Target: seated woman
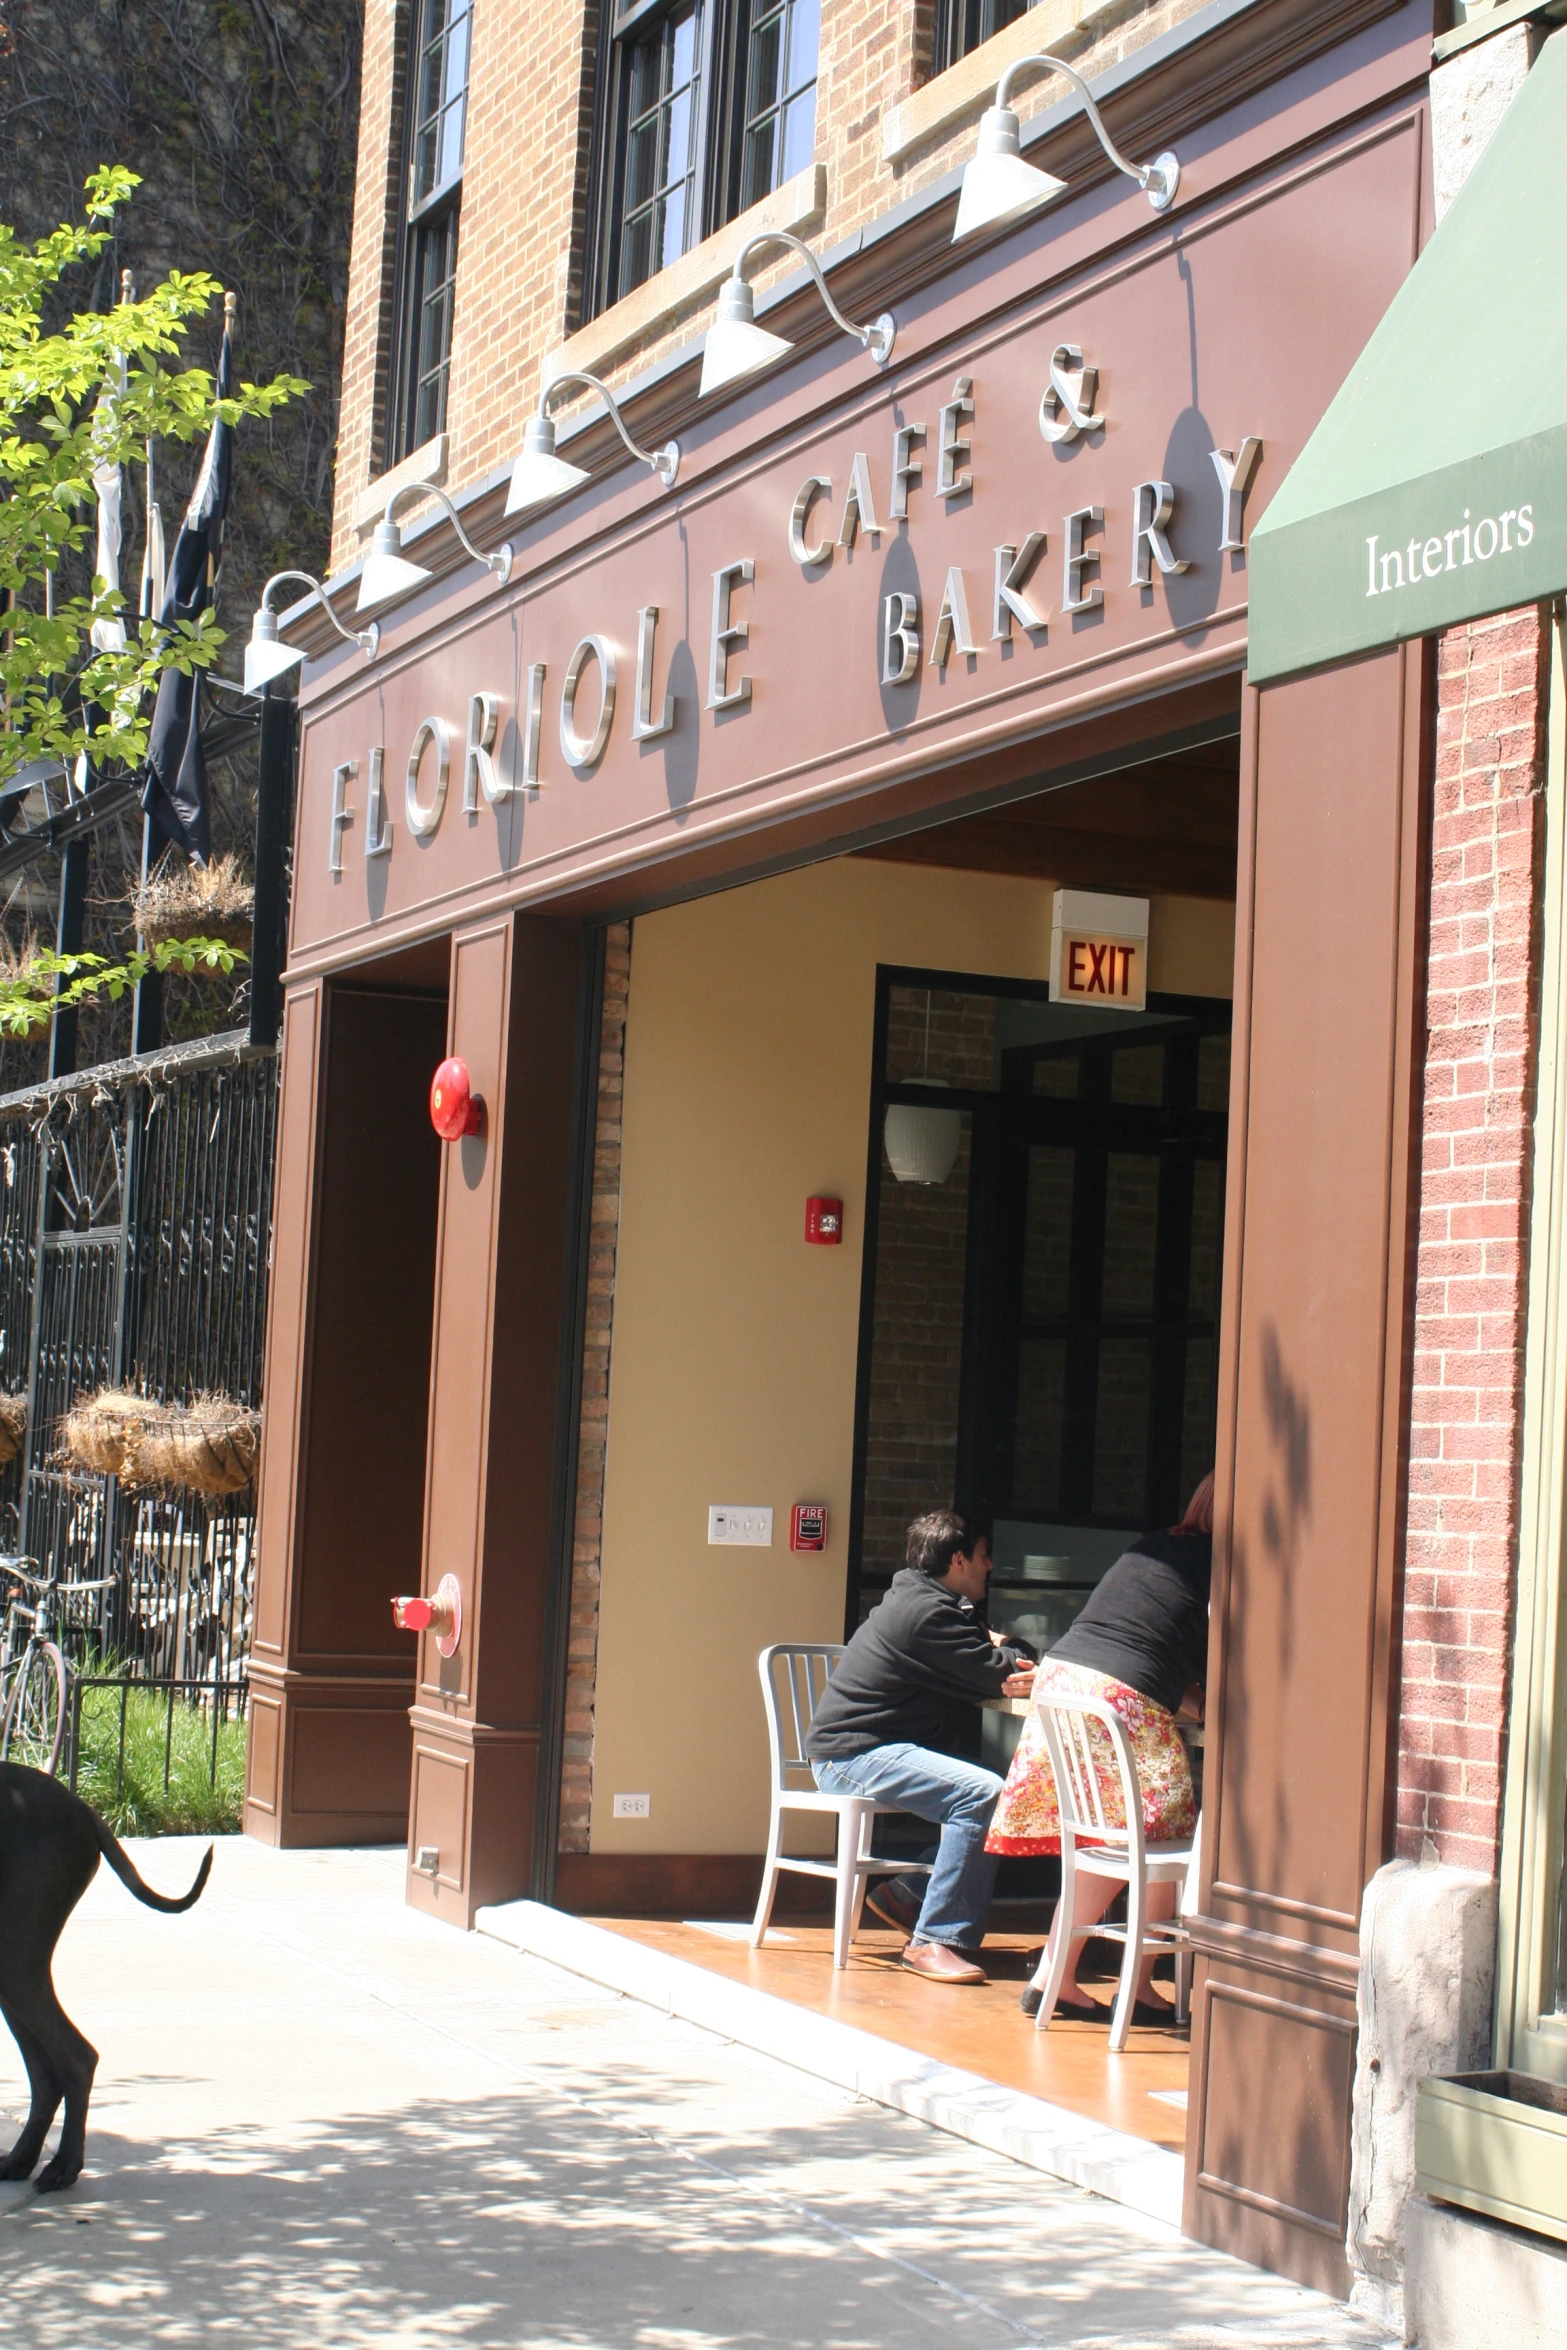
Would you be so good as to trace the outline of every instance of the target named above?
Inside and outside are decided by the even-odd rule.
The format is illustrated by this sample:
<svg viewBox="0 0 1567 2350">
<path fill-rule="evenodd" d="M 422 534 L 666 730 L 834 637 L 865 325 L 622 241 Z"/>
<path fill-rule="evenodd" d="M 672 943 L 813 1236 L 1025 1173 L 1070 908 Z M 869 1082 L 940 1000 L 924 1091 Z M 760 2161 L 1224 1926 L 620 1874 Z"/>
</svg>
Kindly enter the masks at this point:
<svg viewBox="0 0 1567 2350">
<path fill-rule="evenodd" d="M 1150 1843 L 1190 1839 L 1196 1824 L 1196 1803 L 1187 1753 L 1175 1723 L 1186 1693 L 1199 1694 L 1206 1674 L 1214 1480 L 1211 1472 L 1198 1487 L 1177 1526 L 1144 1536 L 1108 1570 L 1075 1622 L 1039 1665 L 1034 1692 L 1091 1696 L 1107 1704 L 1127 1725 L 1142 1794 L 1145 1836 Z M 985 1849 L 1004 1856 L 1059 1853 L 1060 1825 L 1054 1778 L 1038 1715 L 1030 1712 L 993 1818 Z M 1096 1924 L 1120 1889 L 1112 1880 L 1077 1874 L 1074 1925 Z M 1074 1946 L 1057 2004 L 1058 2012 L 1097 2019 L 1107 2012 L 1079 1990 L 1076 1972 L 1086 1940 Z M 1136 2021 L 1168 2021 L 1171 2007 L 1152 1993 L 1154 1950 L 1148 1951 L 1138 1975 Z M 1107 1821 L 1124 1825 L 1119 1775 L 1103 1731 L 1094 1734 L 1104 1746 L 1101 1785 Z M 1150 1886 L 1147 1913 L 1154 1919 L 1173 1914 L 1175 1888 Z M 1024 2012 L 1037 2013 L 1040 1993 L 1031 1987 L 1023 1996 Z"/>
</svg>

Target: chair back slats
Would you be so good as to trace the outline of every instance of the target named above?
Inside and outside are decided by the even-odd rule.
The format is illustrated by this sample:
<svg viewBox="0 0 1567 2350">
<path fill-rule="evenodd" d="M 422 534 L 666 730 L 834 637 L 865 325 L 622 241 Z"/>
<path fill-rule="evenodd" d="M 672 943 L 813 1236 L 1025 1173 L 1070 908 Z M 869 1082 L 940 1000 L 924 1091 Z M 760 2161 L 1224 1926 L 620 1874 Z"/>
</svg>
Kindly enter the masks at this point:
<svg viewBox="0 0 1567 2350">
<path fill-rule="evenodd" d="M 799 1643 L 774 1645 L 761 1652 L 758 1661 L 768 1728 L 773 1785 L 780 1793 L 813 1781 L 804 1749 L 810 1722 L 833 1670 L 844 1652 L 842 1644 Z"/>
<path fill-rule="evenodd" d="M 1141 1792 L 1126 1723 L 1106 1704 L 1092 1698 L 1040 1693 L 1036 1701 L 1056 1783 L 1063 1832 L 1075 1841 L 1126 1847 L 1129 1857 L 1140 1857 L 1144 1844 Z M 1103 1764 L 1113 1759 L 1121 1788 L 1124 1824 L 1111 1824 L 1105 1802 Z"/>
</svg>

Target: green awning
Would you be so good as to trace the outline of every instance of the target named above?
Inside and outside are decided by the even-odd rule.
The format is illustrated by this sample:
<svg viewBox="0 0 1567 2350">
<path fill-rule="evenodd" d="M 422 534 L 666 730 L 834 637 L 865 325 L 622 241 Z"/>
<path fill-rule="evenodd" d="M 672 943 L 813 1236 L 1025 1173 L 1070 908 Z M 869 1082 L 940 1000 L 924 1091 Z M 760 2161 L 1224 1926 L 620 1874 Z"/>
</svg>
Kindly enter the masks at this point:
<svg viewBox="0 0 1567 2350">
<path fill-rule="evenodd" d="M 1549 39 L 1515 100 L 1251 536 L 1249 675 L 1255 684 L 1567 592 L 1567 36 Z"/>
</svg>

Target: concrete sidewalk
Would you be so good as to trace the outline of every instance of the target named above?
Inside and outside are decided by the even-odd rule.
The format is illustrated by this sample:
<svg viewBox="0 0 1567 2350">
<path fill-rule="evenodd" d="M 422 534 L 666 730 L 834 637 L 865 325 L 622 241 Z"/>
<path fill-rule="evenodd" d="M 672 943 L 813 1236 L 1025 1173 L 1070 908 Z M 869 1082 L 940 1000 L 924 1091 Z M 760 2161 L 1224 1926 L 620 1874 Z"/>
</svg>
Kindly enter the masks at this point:
<svg viewBox="0 0 1567 2350">
<path fill-rule="evenodd" d="M 0 2327 L 9 2350 L 125 2350 L 234 2341 L 256 2350 L 706 2350 L 713 2345 L 998 2350 L 1026 2344 L 1231 2345 L 1233 2350 L 1367 2350 L 1375 2339 L 1333 2304 L 1183 2242 L 1171 2231 L 505 1948 L 431 1924 L 403 1906 L 401 1852 L 276 1854 L 228 1839 L 203 1902 L 183 1919 L 148 1913 L 103 1869 L 63 1939 L 56 1973 L 64 2005 L 102 2052 L 85 2177 L 64 2199 L 0 2185 Z M 190 1881 L 200 1845 L 172 1841 L 134 1847 L 148 1879 L 173 1891 Z M 8 2037 L 0 2048 L 0 2106 L 20 2117 L 22 2072 Z"/>
</svg>

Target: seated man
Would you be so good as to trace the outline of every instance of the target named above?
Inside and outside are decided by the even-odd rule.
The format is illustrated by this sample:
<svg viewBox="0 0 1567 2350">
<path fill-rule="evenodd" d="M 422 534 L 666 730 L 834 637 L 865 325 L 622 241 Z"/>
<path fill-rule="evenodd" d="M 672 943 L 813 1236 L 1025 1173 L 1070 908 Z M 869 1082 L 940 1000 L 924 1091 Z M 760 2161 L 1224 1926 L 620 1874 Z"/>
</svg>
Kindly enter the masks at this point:
<svg viewBox="0 0 1567 2350">
<path fill-rule="evenodd" d="M 996 1775 L 951 1753 L 955 1712 L 991 1695 L 1027 1695 L 1033 1683 L 1032 1653 L 1022 1642 L 1002 1642 L 980 1615 L 991 1568 L 987 1536 L 957 1514 L 944 1509 L 917 1519 L 908 1531 L 905 1566 L 847 1647 L 815 1711 L 805 1743 L 816 1781 L 823 1791 L 867 1796 L 941 1826 L 939 1845 L 922 1900 L 898 1880 L 885 1880 L 866 1897 L 875 1914 L 912 1934 L 902 1964 L 935 1981 L 968 1985 L 986 1980 L 971 1955 L 982 1943 L 998 1860 L 984 1850 L 989 1821 L 1003 1782 Z"/>
</svg>

